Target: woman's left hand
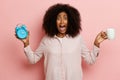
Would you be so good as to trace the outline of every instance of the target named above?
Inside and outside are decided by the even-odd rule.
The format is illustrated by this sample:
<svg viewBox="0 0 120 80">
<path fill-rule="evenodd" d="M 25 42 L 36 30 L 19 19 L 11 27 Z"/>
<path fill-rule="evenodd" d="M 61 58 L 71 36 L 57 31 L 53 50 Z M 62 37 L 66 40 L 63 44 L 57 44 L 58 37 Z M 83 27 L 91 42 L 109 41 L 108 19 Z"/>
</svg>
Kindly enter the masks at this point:
<svg viewBox="0 0 120 80">
<path fill-rule="evenodd" d="M 96 38 L 94 43 L 98 48 L 100 45 L 100 43 L 107 39 L 107 35 L 105 31 L 104 33 L 103 31 L 99 33 Z"/>
</svg>

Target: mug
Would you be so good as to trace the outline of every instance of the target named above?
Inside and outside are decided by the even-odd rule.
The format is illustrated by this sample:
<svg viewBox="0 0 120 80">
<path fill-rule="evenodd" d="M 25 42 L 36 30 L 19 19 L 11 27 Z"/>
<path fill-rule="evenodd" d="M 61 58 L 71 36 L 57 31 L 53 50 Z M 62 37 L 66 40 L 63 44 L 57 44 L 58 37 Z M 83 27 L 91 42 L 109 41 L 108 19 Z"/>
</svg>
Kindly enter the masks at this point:
<svg viewBox="0 0 120 80">
<path fill-rule="evenodd" d="M 108 39 L 111 40 L 113 40 L 115 37 L 115 29 L 113 28 L 108 28 L 106 31 Z"/>
</svg>

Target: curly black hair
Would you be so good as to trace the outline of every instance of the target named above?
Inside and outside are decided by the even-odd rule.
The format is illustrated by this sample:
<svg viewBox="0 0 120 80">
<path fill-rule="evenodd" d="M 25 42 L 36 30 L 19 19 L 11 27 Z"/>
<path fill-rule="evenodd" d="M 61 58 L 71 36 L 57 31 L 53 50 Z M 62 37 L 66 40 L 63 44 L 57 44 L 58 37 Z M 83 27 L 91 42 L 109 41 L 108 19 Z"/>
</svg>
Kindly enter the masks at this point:
<svg viewBox="0 0 120 80">
<path fill-rule="evenodd" d="M 45 32 L 49 37 L 53 37 L 53 36 L 58 34 L 59 33 L 57 27 L 56 23 L 57 15 L 61 12 L 66 12 L 68 17 L 68 24 L 67 28 L 68 26 L 66 33 L 67 34 L 71 37 L 74 37 L 79 34 L 82 29 L 81 26 L 81 22 L 80 24 L 81 20 L 80 15 L 77 9 L 76 9 L 68 4 L 63 4 L 57 3 L 59 4 L 56 4 L 52 6 L 49 8 L 48 9 L 45 14 L 43 18 L 43 25 L 42 23 L 43 28 L 45 31 Z"/>
</svg>

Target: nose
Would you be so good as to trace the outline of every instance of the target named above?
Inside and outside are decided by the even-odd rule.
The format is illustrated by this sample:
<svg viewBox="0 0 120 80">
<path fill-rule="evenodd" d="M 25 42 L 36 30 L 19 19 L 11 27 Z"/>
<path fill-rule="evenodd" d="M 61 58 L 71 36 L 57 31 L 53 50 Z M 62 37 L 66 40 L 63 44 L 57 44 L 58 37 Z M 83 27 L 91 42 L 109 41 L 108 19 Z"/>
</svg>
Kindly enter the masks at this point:
<svg viewBox="0 0 120 80">
<path fill-rule="evenodd" d="M 64 19 L 61 19 L 60 22 L 62 25 L 64 23 Z"/>
</svg>

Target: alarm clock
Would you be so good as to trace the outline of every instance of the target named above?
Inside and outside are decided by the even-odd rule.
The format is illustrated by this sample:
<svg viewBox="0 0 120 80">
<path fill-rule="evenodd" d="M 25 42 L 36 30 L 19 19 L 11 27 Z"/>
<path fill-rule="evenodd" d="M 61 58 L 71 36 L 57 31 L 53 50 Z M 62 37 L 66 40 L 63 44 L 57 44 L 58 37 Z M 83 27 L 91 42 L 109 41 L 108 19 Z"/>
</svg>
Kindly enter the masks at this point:
<svg viewBox="0 0 120 80">
<path fill-rule="evenodd" d="M 28 32 L 26 26 L 27 25 L 22 25 L 24 24 L 20 25 L 17 25 L 15 29 L 16 34 L 18 38 L 23 39 L 24 39 L 28 36 Z"/>
</svg>

